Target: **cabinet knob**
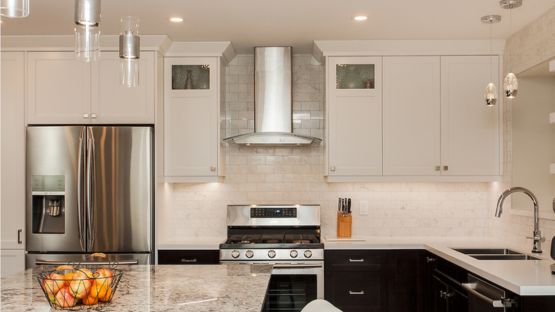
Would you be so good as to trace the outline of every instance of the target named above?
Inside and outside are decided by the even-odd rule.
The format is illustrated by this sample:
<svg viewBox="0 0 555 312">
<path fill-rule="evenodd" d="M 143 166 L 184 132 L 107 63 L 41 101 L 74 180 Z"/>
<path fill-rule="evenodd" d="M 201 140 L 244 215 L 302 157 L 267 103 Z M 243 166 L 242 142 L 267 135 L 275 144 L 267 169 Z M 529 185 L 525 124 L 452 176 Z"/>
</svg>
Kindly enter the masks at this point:
<svg viewBox="0 0 555 312">
<path fill-rule="evenodd" d="M 446 171 L 448 171 L 449 168 L 446 164 L 444 167 L 443 165 L 443 170 Z"/>
<path fill-rule="evenodd" d="M 96 117 L 97 119 L 97 114 L 96 113 L 92 113 L 91 116 L 91 118 L 95 119 Z"/>
<path fill-rule="evenodd" d="M 331 172 L 335 172 L 336 171 L 336 167 L 334 166 L 330 166 L 330 170 Z"/>
<path fill-rule="evenodd" d="M 436 258 L 430 257 L 426 257 L 426 261 L 427 263 L 431 263 L 436 261 Z"/>
<path fill-rule="evenodd" d="M 83 118 L 86 118 L 84 119 L 89 118 L 89 114 L 88 113 L 84 113 L 83 116 Z"/>
<path fill-rule="evenodd" d="M 441 166 L 437 165 L 436 167 L 435 165 L 435 171 L 440 171 L 441 170 Z"/>
<path fill-rule="evenodd" d="M 210 171 L 215 172 L 216 170 L 216 166 L 210 166 Z"/>
</svg>

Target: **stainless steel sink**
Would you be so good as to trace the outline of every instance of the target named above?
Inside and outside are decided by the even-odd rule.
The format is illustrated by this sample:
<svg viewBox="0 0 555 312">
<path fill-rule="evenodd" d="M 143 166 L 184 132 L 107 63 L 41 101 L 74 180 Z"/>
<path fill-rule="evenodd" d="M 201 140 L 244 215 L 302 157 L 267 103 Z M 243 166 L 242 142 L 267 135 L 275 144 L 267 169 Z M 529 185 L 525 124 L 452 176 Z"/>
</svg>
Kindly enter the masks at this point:
<svg viewBox="0 0 555 312">
<path fill-rule="evenodd" d="M 465 248 L 463 249 L 453 249 L 456 251 L 469 255 L 505 255 L 514 254 L 518 255 L 522 253 L 510 249 L 502 248 Z"/>
<path fill-rule="evenodd" d="M 503 254 L 505 255 L 497 254 L 498 255 L 493 254 L 485 255 L 486 254 L 483 254 L 479 255 L 468 255 L 476 259 L 481 260 L 540 260 L 540 259 L 529 255 L 523 254 Z"/>
<path fill-rule="evenodd" d="M 452 249 L 454 250 L 479 260 L 541 260 L 535 257 L 518 252 L 510 249 L 502 248 L 464 248 L 460 249 Z"/>
</svg>

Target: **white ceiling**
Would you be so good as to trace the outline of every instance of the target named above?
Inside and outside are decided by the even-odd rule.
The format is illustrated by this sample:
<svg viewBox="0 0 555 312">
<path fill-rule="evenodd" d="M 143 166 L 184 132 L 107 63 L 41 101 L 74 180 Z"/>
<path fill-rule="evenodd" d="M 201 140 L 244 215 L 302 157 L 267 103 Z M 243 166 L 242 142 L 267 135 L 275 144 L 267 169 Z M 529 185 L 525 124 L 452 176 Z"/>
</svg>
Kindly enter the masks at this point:
<svg viewBox="0 0 555 312">
<path fill-rule="evenodd" d="M 232 41 L 238 53 L 249 53 L 254 45 L 293 45 L 297 53 L 311 51 L 312 40 L 371 39 L 488 39 L 488 27 L 480 23 L 480 17 L 487 14 L 501 14 L 505 19 L 494 27 L 494 38 L 504 38 L 535 19 L 555 5 L 555 0 L 525 0 L 522 7 L 513 11 L 513 32 L 509 26 L 508 11 L 499 8 L 497 0 L 284 0 L 104 0 L 102 4 L 102 34 L 118 34 L 120 26 L 119 19 L 124 15 L 132 15 L 141 17 L 141 33 L 146 34 L 167 34 L 175 41 Z M 31 17 L 19 20 L 4 20 L 1 27 L 2 34 L 34 35 L 59 34 L 71 34 L 73 29 L 73 14 L 74 0 L 31 0 Z M 356 23 L 351 18 L 358 14 L 366 14 L 369 18 L 367 22 Z M 176 24 L 167 21 L 170 16 L 184 17 L 184 23 Z"/>
</svg>

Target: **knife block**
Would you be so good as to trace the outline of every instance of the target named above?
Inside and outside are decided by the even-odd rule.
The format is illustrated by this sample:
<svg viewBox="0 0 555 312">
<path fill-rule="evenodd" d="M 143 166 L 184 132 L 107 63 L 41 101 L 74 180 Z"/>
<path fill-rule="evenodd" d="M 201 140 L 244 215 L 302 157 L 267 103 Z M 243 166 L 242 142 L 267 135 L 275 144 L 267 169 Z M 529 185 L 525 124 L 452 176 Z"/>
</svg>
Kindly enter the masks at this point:
<svg viewBox="0 0 555 312">
<path fill-rule="evenodd" d="M 342 213 L 338 213 L 337 216 L 337 237 L 340 238 L 350 238 L 352 235 L 352 214 L 350 213 L 346 214 Z"/>
</svg>

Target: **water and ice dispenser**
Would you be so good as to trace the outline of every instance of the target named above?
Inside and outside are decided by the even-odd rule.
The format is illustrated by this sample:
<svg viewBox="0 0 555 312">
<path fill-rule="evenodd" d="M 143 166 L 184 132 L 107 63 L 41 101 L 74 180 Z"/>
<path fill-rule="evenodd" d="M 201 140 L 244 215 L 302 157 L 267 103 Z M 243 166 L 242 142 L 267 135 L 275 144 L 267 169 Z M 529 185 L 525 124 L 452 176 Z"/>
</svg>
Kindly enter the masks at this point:
<svg viewBox="0 0 555 312">
<path fill-rule="evenodd" d="M 37 175 L 32 177 L 31 188 L 32 186 L 32 233 L 57 234 L 63 234 L 65 231 L 65 176 L 61 175 Z"/>
</svg>

